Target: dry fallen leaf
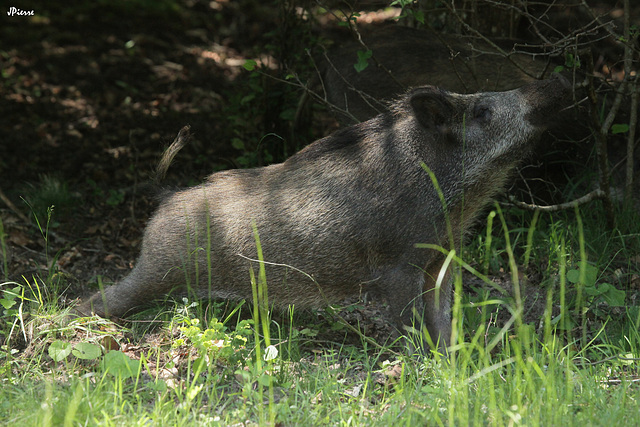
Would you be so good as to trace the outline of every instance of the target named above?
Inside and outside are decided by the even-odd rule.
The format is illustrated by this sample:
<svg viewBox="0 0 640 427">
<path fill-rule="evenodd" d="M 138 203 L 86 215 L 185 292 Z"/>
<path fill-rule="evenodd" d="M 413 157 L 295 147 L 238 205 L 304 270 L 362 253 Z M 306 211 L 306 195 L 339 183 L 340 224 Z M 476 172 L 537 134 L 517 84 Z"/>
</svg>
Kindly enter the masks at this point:
<svg viewBox="0 0 640 427">
<path fill-rule="evenodd" d="M 107 350 L 120 350 L 120 346 L 118 342 L 111 336 L 104 336 L 101 340 L 101 345 Z"/>
</svg>

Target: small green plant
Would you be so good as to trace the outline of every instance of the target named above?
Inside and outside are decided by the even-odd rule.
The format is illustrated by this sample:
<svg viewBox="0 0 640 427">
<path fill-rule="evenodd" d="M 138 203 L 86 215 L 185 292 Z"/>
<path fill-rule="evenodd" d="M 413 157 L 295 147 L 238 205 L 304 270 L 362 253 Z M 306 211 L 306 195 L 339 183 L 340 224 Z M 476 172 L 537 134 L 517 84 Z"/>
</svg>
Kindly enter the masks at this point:
<svg viewBox="0 0 640 427">
<path fill-rule="evenodd" d="M 399 6 L 402 10 L 402 14 L 397 19 L 404 19 L 411 18 L 423 25 L 425 24 L 425 18 L 424 11 L 419 7 L 415 7 L 418 6 L 415 1 L 411 0 L 393 0 L 390 5 L 393 6 Z"/>
<path fill-rule="evenodd" d="M 2 298 L 0 298 L 0 304 L 3 308 L 3 317 L 11 317 L 17 315 L 18 311 L 16 307 L 17 302 L 20 298 L 21 291 L 22 287 L 18 285 L 16 287 L 9 289 L 4 289 L 2 292 Z"/>
<path fill-rule="evenodd" d="M 142 370 L 143 364 L 143 358 L 136 360 L 131 359 L 129 356 L 118 350 L 111 350 L 105 354 L 103 359 L 101 361 L 100 366 L 103 371 L 117 378 L 125 379 L 134 378 L 138 378 Z"/>
<path fill-rule="evenodd" d="M 2 269 L 5 281 L 9 280 L 8 279 L 9 269 L 9 258 L 8 247 L 6 242 L 7 234 L 5 231 L 3 222 L 0 217 L 0 260 L 2 263 Z"/>
<path fill-rule="evenodd" d="M 54 361 L 59 362 L 66 359 L 71 353 L 73 348 L 72 344 L 61 340 L 56 340 L 49 345 L 48 350 L 48 354 Z"/>
<path fill-rule="evenodd" d="M 588 264 L 585 269 L 584 277 L 582 280 L 580 269 L 575 268 L 571 269 L 567 272 L 567 280 L 575 286 L 584 285 L 583 292 L 587 295 L 588 303 L 593 304 L 599 301 L 603 301 L 608 305 L 612 307 L 621 307 L 625 305 L 626 292 L 617 288 L 606 282 L 598 284 L 598 268 L 592 265 Z"/>
<path fill-rule="evenodd" d="M 8 282 L 1 285 L 17 285 L 12 288 L 3 289 L 0 293 L 0 304 L 2 307 L 2 315 L 0 318 L 0 322 L 4 327 L 3 337 L 3 341 L 7 346 L 4 350 L 6 351 L 10 342 L 14 332 L 15 328 L 21 326 L 24 334 L 24 326 L 22 314 L 23 288 L 16 283 Z"/>
<path fill-rule="evenodd" d="M 199 356 L 195 363 L 196 366 L 205 366 L 214 362 L 222 362 L 230 365 L 245 364 L 251 350 L 247 345 L 252 334 L 251 326 L 253 323 L 252 319 L 239 321 L 234 330 L 230 330 L 225 324 L 214 317 L 203 327 L 200 320 L 192 315 L 189 309 L 197 307 L 198 303 L 194 302 L 190 304 L 185 299 L 183 307 L 174 321 L 181 333 L 181 337 L 174 341 L 173 346 L 177 347 L 188 345 L 195 347 Z"/>
<path fill-rule="evenodd" d="M 82 341 L 74 345 L 70 343 L 60 340 L 55 340 L 48 348 L 48 354 L 54 361 L 59 362 L 66 359 L 71 354 L 78 359 L 87 360 L 94 360 L 98 358 L 102 355 L 102 351 L 99 345 L 88 342 Z"/>
<path fill-rule="evenodd" d="M 48 355 L 56 362 L 61 362 L 66 360 L 71 355 L 79 360 L 94 361 L 100 360 L 98 366 L 102 372 L 121 380 L 133 378 L 138 378 L 142 369 L 144 356 L 136 360 L 132 359 L 121 351 L 117 350 L 110 350 L 103 355 L 103 351 L 100 345 L 84 341 L 79 342 L 74 345 L 68 342 L 60 340 L 55 340 L 48 346 Z"/>
<path fill-rule="evenodd" d="M 0 302 L 1 308 L 0 325 L 4 326 L 4 332 L 0 332 L 4 337 L 4 343 L 9 344 L 17 328 L 20 330 L 25 341 L 27 340 L 27 336 L 25 326 L 25 317 L 31 308 L 44 306 L 44 300 L 38 280 L 34 277 L 32 283 L 25 279 L 26 285 L 16 282 L 8 282 L 0 283 Z"/>
<path fill-rule="evenodd" d="M 29 186 L 25 192 L 25 199 L 31 210 L 37 223 L 40 224 L 47 221 L 51 227 L 58 227 L 60 223 L 51 221 L 51 212 L 54 206 L 62 219 L 77 203 L 77 199 L 70 191 L 67 184 L 55 176 L 47 175 L 41 175 L 38 183 L 33 185 Z"/>
<path fill-rule="evenodd" d="M 112 206 L 117 206 L 123 203 L 125 198 L 125 192 L 122 190 L 109 189 L 107 193 L 102 190 L 95 181 L 91 179 L 87 179 L 87 183 L 91 188 L 94 196 L 99 199 L 103 199 L 107 205 Z"/>
</svg>

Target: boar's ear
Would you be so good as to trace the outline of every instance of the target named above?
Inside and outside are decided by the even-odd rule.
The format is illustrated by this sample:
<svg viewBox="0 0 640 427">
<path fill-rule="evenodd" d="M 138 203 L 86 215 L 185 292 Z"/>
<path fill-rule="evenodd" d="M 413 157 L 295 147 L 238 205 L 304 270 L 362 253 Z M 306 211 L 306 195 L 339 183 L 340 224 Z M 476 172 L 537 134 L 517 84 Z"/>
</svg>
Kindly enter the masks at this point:
<svg viewBox="0 0 640 427">
<path fill-rule="evenodd" d="M 417 92 L 411 96 L 410 102 L 414 113 L 417 119 L 424 128 L 437 130 L 449 122 L 453 114 L 453 108 L 451 104 L 444 93 L 436 89 L 434 90 L 425 90 Z"/>
</svg>

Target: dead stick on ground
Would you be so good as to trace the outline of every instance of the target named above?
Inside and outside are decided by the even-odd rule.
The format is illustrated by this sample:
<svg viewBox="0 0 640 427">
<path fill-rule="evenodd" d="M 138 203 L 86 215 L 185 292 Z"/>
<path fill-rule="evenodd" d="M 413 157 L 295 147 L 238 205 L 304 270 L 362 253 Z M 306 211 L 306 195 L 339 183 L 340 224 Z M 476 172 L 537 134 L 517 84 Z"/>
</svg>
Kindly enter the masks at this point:
<svg viewBox="0 0 640 427">
<path fill-rule="evenodd" d="M 29 219 L 20 211 L 18 209 L 5 194 L 0 187 L 0 199 L 6 204 L 8 208 L 14 212 L 19 218 L 25 222 L 29 223 Z"/>
<path fill-rule="evenodd" d="M 523 209 L 536 211 L 551 212 L 572 208 L 579 205 L 598 199 L 602 199 L 606 196 L 605 192 L 600 189 L 597 189 L 577 199 L 562 204 L 541 206 L 541 205 L 530 204 L 515 200 L 513 197 L 510 197 L 510 205 L 518 207 Z"/>
</svg>

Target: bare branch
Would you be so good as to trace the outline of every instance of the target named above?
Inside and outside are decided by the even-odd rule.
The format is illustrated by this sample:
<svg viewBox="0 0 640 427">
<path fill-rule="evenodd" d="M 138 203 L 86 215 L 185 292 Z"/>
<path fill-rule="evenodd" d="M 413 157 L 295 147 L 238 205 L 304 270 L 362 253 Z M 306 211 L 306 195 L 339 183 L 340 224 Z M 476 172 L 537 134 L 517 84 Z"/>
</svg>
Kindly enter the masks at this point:
<svg viewBox="0 0 640 427">
<path fill-rule="evenodd" d="M 638 105 L 639 100 L 638 81 L 637 75 L 631 86 L 631 115 L 629 125 L 629 131 L 627 143 L 625 192 L 625 199 L 629 201 L 631 200 L 633 188 L 634 170 L 634 157 L 635 135 L 637 127 Z"/>
<path fill-rule="evenodd" d="M 21 220 L 27 223 L 29 223 L 29 219 L 19 210 L 5 194 L 0 187 L 0 200 L 2 200 L 10 210 L 14 212 Z"/>
<path fill-rule="evenodd" d="M 532 74 L 527 70 L 514 61 L 511 57 L 512 53 L 507 52 L 491 40 L 485 36 L 479 31 L 467 24 L 464 20 L 459 14 L 452 1 L 452 4 L 446 3 L 447 8 L 464 28 L 475 36 L 479 38 L 492 47 L 497 52 L 506 59 L 510 61 L 515 67 L 530 77 L 538 79 L 539 78 Z"/>
<path fill-rule="evenodd" d="M 525 203 L 517 200 L 512 196 L 509 197 L 510 202 L 506 204 L 513 206 L 532 211 L 551 212 L 569 209 L 592 201 L 598 199 L 603 199 L 606 195 L 602 190 L 597 189 L 577 199 L 557 205 L 547 205 L 545 206 Z"/>
<path fill-rule="evenodd" d="M 629 0 L 624 0 L 624 31 L 625 49 L 624 62 L 625 80 L 633 78 L 631 85 L 631 115 L 629 125 L 629 131 L 627 145 L 627 160 L 626 169 L 625 192 L 625 199 L 630 202 L 631 198 L 633 183 L 634 155 L 633 156 L 635 132 L 637 121 L 638 94 L 637 81 L 637 75 L 632 77 L 632 61 L 633 57 L 632 46 L 635 42 L 637 38 L 636 34 L 633 41 L 631 36 L 630 15 L 630 9 Z"/>
</svg>

